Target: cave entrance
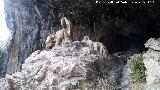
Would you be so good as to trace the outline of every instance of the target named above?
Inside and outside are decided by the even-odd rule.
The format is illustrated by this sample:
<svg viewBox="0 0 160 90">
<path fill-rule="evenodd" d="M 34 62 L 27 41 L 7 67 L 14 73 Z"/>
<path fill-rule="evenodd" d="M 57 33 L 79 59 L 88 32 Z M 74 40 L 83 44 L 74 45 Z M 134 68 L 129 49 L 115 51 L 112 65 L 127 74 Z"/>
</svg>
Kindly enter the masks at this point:
<svg viewBox="0 0 160 90">
<path fill-rule="evenodd" d="M 159 19 L 160 12 L 158 11 L 160 8 L 155 5 L 156 6 L 149 7 L 151 6 L 139 5 L 135 6 L 121 5 L 116 5 L 116 7 L 113 5 L 99 5 L 95 6 L 84 14 L 83 16 L 87 18 L 88 19 L 82 19 L 82 21 L 88 22 L 84 24 L 89 24 L 88 26 L 92 28 L 94 26 L 93 31 L 95 35 L 93 37 L 97 38 L 96 39 L 96 41 L 103 43 L 111 54 L 114 53 L 129 50 L 135 49 L 140 52 L 143 52 L 145 49 L 144 45 L 147 41 L 148 39 L 153 38 L 159 38 L 160 36 L 160 17 Z M 97 35 L 101 35 L 100 37 Z M 97 31 L 98 33 L 98 34 L 96 33 Z M 98 37 L 98 41 L 97 39 Z"/>
<path fill-rule="evenodd" d="M 113 30 L 112 31 L 111 29 L 109 34 L 107 34 L 99 39 L 99 41 L 103 43 L 107 48 L 109 52 L 110 53 L 112 54 L 118 52 L 126 51 L 131 50 L 135 50 L 139 52 L 143 52 L 145 50 L 145 46 L 144 45 L 147 41 L 148 39 L 153 38 L 160 38 L 160 29 L 158 32 L 157 28 L 158 30 L 158 26 L 156 29 L 156 26 L 148 25 L 147 25 L 145 29 L 146 30 L 142 30 L 141 33 L 137 33 L 125 35 L 122 34 Z"/>
</svg>

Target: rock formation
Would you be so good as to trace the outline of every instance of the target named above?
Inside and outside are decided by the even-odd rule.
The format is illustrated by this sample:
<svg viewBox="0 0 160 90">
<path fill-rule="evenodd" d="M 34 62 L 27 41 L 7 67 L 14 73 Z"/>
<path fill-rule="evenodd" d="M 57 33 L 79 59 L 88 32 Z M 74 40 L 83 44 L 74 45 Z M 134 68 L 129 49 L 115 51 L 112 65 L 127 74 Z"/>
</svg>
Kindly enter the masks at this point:
<svg viewBox="0 0 160 90">
<path fill-rule="evenodd" d="M 55 36 L 53 35 L 49 35 L 46 40 L 45 44 L 47 49 L 51 49 L 54 45 L 55 47 L 55 41 L 56 43 L 55 38 Z"/>
<path fill-rule="evenodd" d="M 101 0 L 101 3 L 96 3 L 97 0 L 4 0 L 5 4 L 5 9 L 6 23 L 11 33 L 11 37 L 8 39 L 6 52 L 3 57 L 0 63 L 0 74 L 5 76 L 6 72 L 7 74 L 5 78 L 0 79 L 0 86 L 2 90 L 5 89 L 48 89 L 52 88 L 60 89 L 64 88 L 69 89 L 76 89 L 74 88 L 84 89 L 84 87 L 97 89 L 101 88 L 106 89 L 109 85 L 113 90 L 113 87 L 117 89 L 121 89 L 121 86 L 127 86 L 126 81 L 129 78 L 125 76 L 129 75 L 128 74 L 126 65 L 128 58 L 132 54 L 136 51 L 139 53 L 144 51 L 144 62 L 147 69 L 146 71 L 147 79 L 147 85 L 157 85 L 159 81 L 159 60 L 159 39 L 150 39 L 151 38 L 160 38 L 160 17 L 159 6 L 155 4 L 155 5 L 142 4 L 133 5 L 129 2 L 128 5 L 108 4 L 105 3 L 109 0 Z M 54 47 L 50 50 L 45 50 L 45 43 L 47 36 L 48 36 L 62 29 L 60 19 L 65 16 L 73 25 L 76 33 L 72 35 L 75 41 L 73 43 L 73 47 L 65 40 L 60 46 Z M 88 36 L 94 41 L 103 43 L 104 47 L 108 49 L 107 57 L 108 58 L 104 59 L 104 54 L 91 53 L 92 44 L 88 46 L 85 42 L 80 42 L 84 36 Z M 150 49 L 145 53 L 145 47 Z M 144 47 L 144 43 L 149 39 L 149 40 Z M 108 56 L 108 52 L 109 54 L 115 53 Z M 123 73 L 121 71 L 123 67 Z M 131 2 L 131 0 L 126 1 Z M 33 54 L 30 56 L 31 52 Z M 121 83 L 124 82 L 124 85 Z"/>
<path fill-rule="evenodd" d="M 61 27 L 63 27 L 54 34 L 56 35 L 49 35 L 46 40 L 45 45 L 46 43 L 46 48 L 48 49 L 52 49 L 52 47 L 55 47 L 60 45 L 64 42 L 67 41 L 68 43 L 72 43 L 73 41 L 73 29 L 74 31 L 73 27 L 74 27 L 70 21 L 65 17 L 61 19 Z"/>
<path fill-rule="evenodd" d="M 156 39 L 154 38 L 152 38 L 148 40 L 145 45 L 147 49 L 148 48 L 149 49 L 146 53 L 145 52 L 143 56 L 144 58 L 144 62 L 146 69 L 146 81 L 148 85 L 152 85 L 159 84 L 160 80 L 160 50 L 159 52 L 160 48 L 159 46 L 160 44 L 160 38 Z M 160 88 L 160 87 L 156 87 L 159 88 Z"/>
<path fill-rule="evenodd" d="M 160 54 L 158 46 L 160 43 L 159 44 L 159 39 L 151 38 L 145 43 L 145 47 L 149 49 L 147 51 L 143 53 L 143 61 L 145 65 L 146 69 L 146 82 L 137 84 L 138 83 L 130 83 L 129 73 L 131 73 L 131 72 L 126 65 L 126 60 L 135 53 L 131 51 L 123 52 L 116 53 L 112 55 L 107 54 L 108 57 L 104 56 L 106 55 L 96 53 L 92 53 L 92 50 L 88 44 L 88 42 L 84 42 L 84 40 L 80 41 L 75 41 L 72 43 L 64 42 L 60 45 L 48 50 L 38 50 L 34 52 L 26 59 L 24 65 L 23 63 L 21 72 L 16 72 L 11 75 L 7 74 L 5 78 L 1 78 L 0 81 L 0 89 L 3 90 L 22 90 L 29 89 L 34 90 L 32 89 L 49 90 L 71 90 L 78 89 L 82 90 L 87 89 L 92 90 L 96 89 L 101 90 L 113 90 L 117 89 L 128 90 L 156 90 L 160 88 L 159 80 L 160 76 L 159 65 L 159 58 Z M 94 42 L 91 39 L 90 42 Z"/>
<path fill-rule="evenodd" d="M 0 81 L 0 89 L 3 90 L 73 90 L 77 89 L 84 90 L 94 90 L 92 89 L 101 90 L 111 90 L 120 88 L 120 83 L 119 81 L 121 77 L 122 65 L 123 64 L 118 57 L 116 57 L 100 58 L 106 56 L 90 53 L 90 51 L 89 47 L 86 42 L 74 41 L 73 44 L 68 43 L 66 42 L 62 43 L 62 45 L 51 48 L 53 49 L 47 50 L 38 50 L 34 52 L 26 59 L 24 65 L 23 63 L 21 72 L 17 72 L 10 75 L 7 74 L 5 78 L 1 78 Z"/>
<path fill-rule="evenodd" d="M 66 0 L 9 0 L 5 0 L 5 9 L 6 23 L 11 32 L 11 36 L 7 44 L 7 49 L 5 59 L 5 63 L 2 63 L 3 67 L 1 71 L 4 71 L 11 74 L 16 71 L 20 71 L 23 63 L 24 63 L 26 58 L 34 51 L 45 47 L 45 40 L 47 36 L 59 30 L 60 21 L 59 21 L 62 17 L 66 16 L 74 25 L 76 30 L 75 36 L 77 36 L 74 40 L 81 40 L 85 36 L 90 36 L 92 40 L 100 42 L 104 44 L 108 49 L 108 53 L 114 53 L 126 50 L 135 48 L 143 52 L 144 47 L 144 43 L 151 37 L 160 37 L 159 32 L 160 22 L 159 15 L 160 15 L 159 11 L 159 7 L 155 5 L 139 5 L 141 4 L 135 5 L 120 5 L 116 4 L 116 6 L 111 4 L 105 4 L 109 0 L 104 0 L 100 3 L 96 3 L 97 0 Z M 126 0 L 129 2 L 131 0 Z"/>
<path fill-rule="evenodd" d="M 58 22 L 56 22 L 52 23 L 52 25 L 50 24 L 51 22 L 46 21 L 45 16 L 46 18 L 50 11 L 45 7 L 44 8 L 43 3 L 39 2 L 35 2 L 32 0 L 27 0 L 29 1 L 23 0 L 5 0 L 5 9 L 6 23 L 11 33 L 11 36 L 8 41 L 7 46 L 7 54 L 5 60 L 8 62 L 6 70 L 7 73 L 12 73 L 16 71 L 20 71 L 21 69 L 22 63 L 24 63 L 24 61 L 32 52 L 36 50 L 41 49 L 44 47 L 44 43 L 47 36 L 57 30 L 59 30 L 57 24 L 53 24 Z M 55 20 L 54 18 L 53 22 Z M 39 8 L 40 7 L 42 8 Z M 53 17 L 52 18 L 53 20 Z"/>
</svg>

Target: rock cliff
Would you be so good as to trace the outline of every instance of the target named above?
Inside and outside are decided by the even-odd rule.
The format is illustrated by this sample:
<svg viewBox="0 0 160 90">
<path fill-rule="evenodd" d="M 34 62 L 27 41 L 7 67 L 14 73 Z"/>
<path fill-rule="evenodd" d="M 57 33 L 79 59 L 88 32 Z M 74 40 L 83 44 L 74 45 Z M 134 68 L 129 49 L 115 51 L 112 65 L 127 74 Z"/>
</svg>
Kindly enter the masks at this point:
<svg viewBox="0 0 160 90">
<path fill-rule="evenodd" d="M 140 5 L 140 4 L 136 5 L 106 4 L 109 0 L 104 0 L 100 3 L 96 3 L 97 0 L 56 0 L 5 0 L 5 9 L 6 23 L 11 33 L 11 36 L 8 41 L 7 45 L 7 49 L 4 62 L 2 64 L 3 68 L 1 70 L 1 75 L 6 73 L 10 74 L 14 72 L 22 70 L 22 63 L 24 63 L 26 58 L 33 52 L 44 47 L 44 43 L 47 36 L 56 31 L 59 30 L 60 18 L 65 17 L 69 18 L 73 22 L 76 29 L 76 36 L 77 36 L 76 40 L 81 40 L 83 36 L 90 36 L 93 40 L 98 41 L 104 44 L 108 48 L 109 53 L 113 53 L 126 50 L 133 49 L 138 49 L 141 53 L 144 49 L 144 43 L 151 37 L 156 37 L 154 38 L 160 37 L 159 32 L 160 24 L 160 20 L 159 16 L 160 14 L 159 9 L 160 9 L 157 5 L 147 4 Z"/>
<path fill-rule="evenodd" d="M 160 43 L 159 39 L 152 39 L 160 37 L 160 19 L 159 17 L 160 13 L 159 11 L 160 7 L 155 4 L 142 4 L 144 5 L 138 4 L 137 5 L 131 4 L 124 5 L 118 4 L 107 4 L 108 0 L 104 0 L 100 2 L 96 3 L 97 0 L 4 0 L 5 4 L 5 9 L 6 23 L 11 33 L 11 37 L 8 39 L 6 52 L 3 57 L 4 58 L 0 57 L 1 60 L 0 65 L 0 73 L 3 77 L 7 73 L 6 77 L 0 79 L 0 89 L 5 90 L 11 90 L 36 89 L 60 90 L 64 89 L 69 90 L 80 89 L 84 90 L 85 89 L 94 89 L 98 90 L 100 89 L 104 90 L 108 89 L 132 89 L 134 90 L 140 87 L 140 89 L 148 90 L 152 89 L 155 90 L 160 88 L 159 81 L 160 77 L 159 70 L 159 57 Z M 45 41 L 48 35 L 50 35 L 60 29 L 60 18 L 66 17 L 73 23 L 75 30 L 76 28 L 75 34 L 76 38 L 72 45 L 67 43 L 63 43 L 62 45 L 49 50 L 44 49 Z M 129 75 L 130 71 L 129 71 L 127 66 L 128 58 L 138 52 L 138 53 L 143 52 L 143 61 L 146 68 L 145 75 L 146 73 L 146 81 L 142 85 L 134 86 L 134 85 L 130 88 Z M 104 44 L 108 50 L 109 53 L 114 55 L 110 55 L 106 58 L 103 58 L 103 55 L 99 55 L 91 53 L 90 52 L 87 45 L 81 41 L 84 36 L 89 36 L 92 40 L 100 42 Z M 147 47 L 149 50 L 145 51 Z M 148 38 L 150 40 L 147 42 Z"/>
<path fill-rule="evenodd" d="M 41 13 L 49 14 L 49 10 L 46 9 L 48 8 L 43 7 L 43 3 L 39 3 L 32 0 L 28 1 L 24 0 L 5 0 L 5 13 L 7 25 L 11 33 L 11 36 L 7 44 L 8 46 L 6 59 L 8 62 L 8 64 L 6 70 L 7 73 L 12 73 L 16 71 L 20 71 L 22 66 L 22 63 L 24 63 L 24 60 L 34 51 L 40 49 L 44 46 L 44 42 L 46 38 L 46 36 L 50 34 L 54 31 L 58 30 L 56 24 L 51 26 L 47 21 L 44 21 L 44 17 L 47 17 L 43 14 Z M 37 8 L 41 6 L 42 6 L 41 8 Z M 50 25 L 47 25 L 48 24 Z"/>
</svg>

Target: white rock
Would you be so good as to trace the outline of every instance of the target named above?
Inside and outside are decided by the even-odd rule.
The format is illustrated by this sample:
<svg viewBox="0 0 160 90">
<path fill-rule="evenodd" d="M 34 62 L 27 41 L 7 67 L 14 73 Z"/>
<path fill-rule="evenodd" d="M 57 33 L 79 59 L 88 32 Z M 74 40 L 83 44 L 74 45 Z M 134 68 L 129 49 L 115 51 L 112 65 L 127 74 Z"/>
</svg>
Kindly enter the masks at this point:
<svg viewBox="0 0 160 90">
<path fill-rule="evenodd" d="M 145 59 L 143 59 L 146 69 L 146 73 L 145 71 L 146 75 L 146 82 L 148 86 L 149 84 L 151 88 L 152 87 L 154 88 L 154 86 L 158 87 L 159 89 L 152 89 L 154 90 L 158 90 L 160 89 L 160 86 L 156 84 L 159 84 L 160 82 L 160 50 L 159 52 L 160 48 L 160 38 L 158 39 L 150 38 L 152 39 L 149 39 L 145 45 L 145 47 L 150 48 L 148 51 L 143 54 L 143 58 Z"/>
<path fill-rule="evenodd" d="M 151 52 L 149 51 L 143 54 L 144 60 L 143 59 L 146 68 L 147 70 L 146 69 L 146 73 L 147 77 L 146 75 L 146 80 L 148 84 L 152 84 L 159 83 L 160 81 L 160 52 L 154 51 Z"/>
<path fill-rule="evenodd" d="M 155 38 L 151 38 L 145 43 L 145 47 L 148 48 L 155 50 L 160 50 L 160 38 L 156 39 Z"/>
<path fill-rule="evenodd" d="M 87 77 L 92 78 L 92 76 L 86 76 L 88 75 L 87 73 L 89 72 L 94 75 L 96 76 L 94 70 L 90 71 L 88 71 L 92 69 L 88 66 L 93 63 L 95 61 L 100 59 L 96 57 L 98 56 L 91 53 L 90 54 L 89 47 L 86 45 L 81 45 L 82 43 L 78 41 L 74 41 L 76 42 L 73 42 L 73 47 L 69 46 L 64 46 L 67 44 L 65 43 L 64 42 L 65 45 L 63 45 L 52 48 L 52 50 L 46 51 L 47 50 L 41 51 L 39 50 L 34 52 L 27 58 L 25 62 L 22 66 L 22 70 L 21 72 L 17 72 L 12 75 L 8 75 L 4 78 L 0 79 L 0 90 L 12 90 L 13 87 L 16 90 L 61 90 L 65 89 L 69 87 L 73 87 L 73 86 L 78 84 L 80 80 L 81 81 L 87 81 Z"/>
</svg>

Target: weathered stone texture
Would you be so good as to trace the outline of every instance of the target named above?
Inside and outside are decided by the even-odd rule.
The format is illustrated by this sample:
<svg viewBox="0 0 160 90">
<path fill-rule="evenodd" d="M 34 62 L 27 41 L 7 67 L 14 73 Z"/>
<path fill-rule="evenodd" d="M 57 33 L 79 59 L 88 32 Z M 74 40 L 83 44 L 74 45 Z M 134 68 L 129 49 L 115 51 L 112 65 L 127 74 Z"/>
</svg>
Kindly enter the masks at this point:
<svg viewBox="0 0 160 90">
<path fill-rule="evenodd" d="M 26 59 L 24 64 L 22 66 L 22 70 L 21 72 L 17 72 L 10 75 L 7 74 L 5 78 L 1 78 L 0 81 L 0 89 L 5 90 L 76 90 L 74 89 L 83 90 L 112 90 L 120 88 L 120 81 L 122 69 L 122 63 L 118 57 L 103 58 L 101 58 L 106 56 L 90 53 L 90 49 L 86 50 L 85 49 L 90 47 L 88 45 L 81 42 L 76 41 L 71 44 L 65 43 L 60 46 L 54 47 L 52 49 L 48 50 L 39 50 L 34 52 Z M 68 44 L 67 46 L 65 45 Z"/>
</svg>

